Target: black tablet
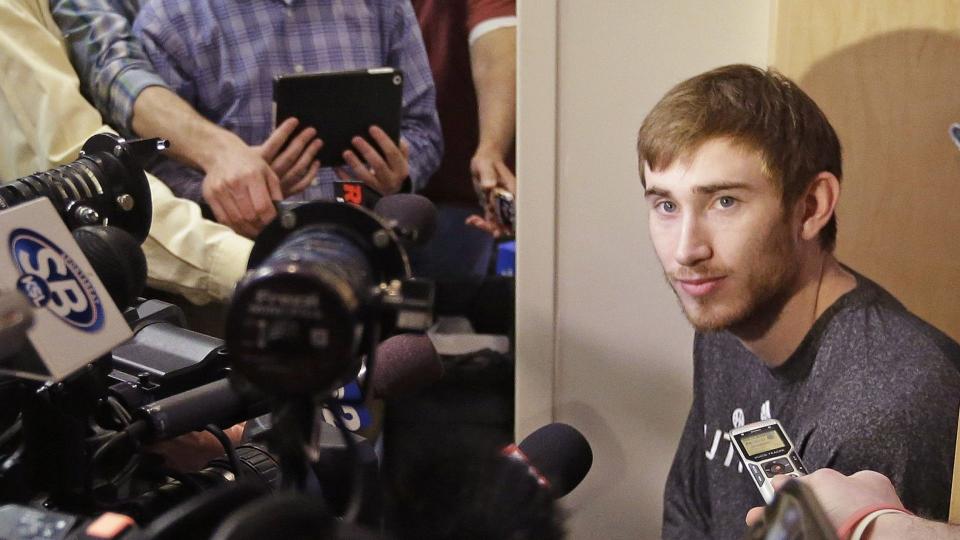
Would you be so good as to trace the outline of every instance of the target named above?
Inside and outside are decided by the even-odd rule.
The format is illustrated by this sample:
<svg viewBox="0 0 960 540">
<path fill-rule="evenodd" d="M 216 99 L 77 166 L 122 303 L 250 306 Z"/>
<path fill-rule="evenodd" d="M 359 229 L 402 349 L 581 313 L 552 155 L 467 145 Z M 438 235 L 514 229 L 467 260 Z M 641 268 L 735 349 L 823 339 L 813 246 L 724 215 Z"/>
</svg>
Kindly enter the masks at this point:
<svg viewBox="0 0 960 540">
<path fill-rule="evenodd" d="M 346 149 L 352 149 L 351 138 L 362 135 L 374 148 L 380 148 L 369 136 L 369 126 L 378 125 L 399 145 L 403 79 L 402 71 L 386 67 L 363 70 L 282 75 L 275 77 L 273 84 L 274 114 L 274 125 L 278 125 L 289 117 L 296 117 L 301 121 L 297 131 L 313 125 L 324 144 L 318 156 L 322 167 L 344 165 L 342 154 Z"/>
</svg>

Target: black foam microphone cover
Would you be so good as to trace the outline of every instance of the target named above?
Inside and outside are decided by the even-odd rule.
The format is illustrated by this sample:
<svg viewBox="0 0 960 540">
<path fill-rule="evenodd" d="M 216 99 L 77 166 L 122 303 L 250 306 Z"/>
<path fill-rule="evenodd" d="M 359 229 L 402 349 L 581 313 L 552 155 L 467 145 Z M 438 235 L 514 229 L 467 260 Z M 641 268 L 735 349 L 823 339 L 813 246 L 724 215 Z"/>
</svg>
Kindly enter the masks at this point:
<svg viewBox="0 0 960 540">
<path fill-rule="evenodd" d="M 100 225 L 79 227 L 72 233 L 79 246 L 119 309 L 124 309 L 133 304 L 142 292 L 146 282 L 147 263 L 139 242 L 129 233 L 117 227 Z"/>
<path fill-rule="evenodd" d="M 435 207 L 429 199 L 420 195 L 407 193 L 398 193 L 380 199 L 374 207 L 374 212 L 389 221 L 395 222 L 394 230 L 403 239 L 413 245 L 423 245 L 432 237 L 436 229 L 437 221 L 437 212 Z"/>
<path fill-rule="evenodd" d="M 384 340 L 377 348 L 377 359 L 371 377 L 371 386 L 375 398 L 388 399 L 412 395 L 440 379 L 443 374 L 443 367 L 436 350 L 428 337 L 420 334 L 399 334 Z"/>
<path fill-rule="evenodd" d="M 543 426 L 526 437 L 518 446 L 528 460 L 550 483 L 552 494 L 559 499 L 574 489 L 584 478 L 592 466 L 593 454 L 588 441 L 578 430 L 564 423 L 557 422 Z"/>
<path fill-rule="evenodd" d="M 289 540 L 318 540 L 336 537 L 337 521 L 329 511 L 321 497 L 295 492 L 277 492 L 245 504 L 228 515 L 210 538 L 214 540 L 260 540 L 266 538 L 275 538 Z"/>
</svg>

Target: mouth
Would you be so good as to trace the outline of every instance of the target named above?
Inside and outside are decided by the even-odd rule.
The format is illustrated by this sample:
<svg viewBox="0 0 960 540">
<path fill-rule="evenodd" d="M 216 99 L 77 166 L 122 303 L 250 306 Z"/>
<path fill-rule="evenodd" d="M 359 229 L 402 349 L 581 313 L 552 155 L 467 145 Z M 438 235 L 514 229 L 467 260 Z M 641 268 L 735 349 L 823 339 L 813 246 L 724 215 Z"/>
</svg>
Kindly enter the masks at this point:
<svg viewBox="0 0 960 540">
<path fill-rule="evenodd" d="M 725 278 L 725 276 L 702 278 L 688 279 L 676 279 L 675 281 L 684 292 L 693 297 L 701 297 L 709 294 L 717 289 Z"/>
</svg>

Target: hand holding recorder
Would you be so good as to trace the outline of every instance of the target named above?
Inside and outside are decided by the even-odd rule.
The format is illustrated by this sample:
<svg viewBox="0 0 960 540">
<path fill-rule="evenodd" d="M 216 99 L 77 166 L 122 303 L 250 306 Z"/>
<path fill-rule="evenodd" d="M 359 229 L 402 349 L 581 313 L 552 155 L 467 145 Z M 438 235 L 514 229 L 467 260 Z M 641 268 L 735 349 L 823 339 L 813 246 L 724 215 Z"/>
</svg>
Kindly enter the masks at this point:
<svg viewBox="0 0 960 540">
<path fill-rule="evenodd" d="M 488 155 L 478 150 L 471 162 L 471 171 L 473 176 L 474 186 L 481 206 L 484 210 L 484 216 L 475 215 L 467 218 L 466 223 L 486 231 L 496 238 L 514 235 L 516 178 L 501 158 Z"/>
<path fill-rule="evenodd" d="M 773 501 L 775 491 L 772 481 L 777 475 L 786 475 L 790 477 L 799 477 L 807 473 L 794 446 L 779 421 L 772 418 L 730 430 L 730 436 L 742 461 L 767 504 Z"/>
</svg>

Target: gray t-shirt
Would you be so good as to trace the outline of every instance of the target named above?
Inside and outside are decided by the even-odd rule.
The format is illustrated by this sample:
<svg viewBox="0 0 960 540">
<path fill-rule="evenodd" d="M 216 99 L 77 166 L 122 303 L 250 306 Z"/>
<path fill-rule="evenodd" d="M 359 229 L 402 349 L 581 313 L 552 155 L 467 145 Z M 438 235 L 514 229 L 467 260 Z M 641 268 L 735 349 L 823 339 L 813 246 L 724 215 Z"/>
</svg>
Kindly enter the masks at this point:
<svg viewBox="0 0 960 540">
<path fill-rule="evenodd" d="M 696 335 L 694 347 L 694 399 L 665 488 L 663 538 L 741 539 L 745 531 L 744 517 L 748 509 L 764 502 L 724 433 L 735 427 L 768 418 L 778 418 L 791 438 L 809 472 L 826 466 L 847 474 L 868 468 L 889 476 L 907 508 L 922 516 L 945 520 L 947 516 L 960 395 L 960 345 L 908 311 L 895 298 L 873 282 L 857 274 L 857 287 L 836 301 L 821 315 L 795 352 L 782 366 L 770 370 L 729 332 Z"/>
</svg>

